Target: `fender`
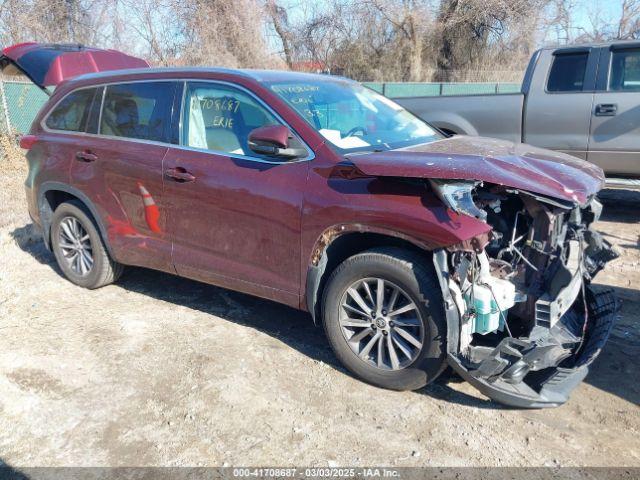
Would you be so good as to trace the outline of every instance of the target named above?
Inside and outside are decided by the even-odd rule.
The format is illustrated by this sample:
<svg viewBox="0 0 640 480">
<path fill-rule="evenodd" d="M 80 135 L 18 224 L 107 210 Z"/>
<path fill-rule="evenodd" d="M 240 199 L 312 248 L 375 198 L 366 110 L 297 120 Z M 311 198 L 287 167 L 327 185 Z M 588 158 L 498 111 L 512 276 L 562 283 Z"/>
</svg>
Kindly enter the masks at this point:
<svg viewBox="0 0 640 480">
<path fill-rule="evenodd" d="M 52 191 L 59 191 L 67 193 L 79 199 L 90 212 L 104 244 L 109 254 L 114 258 L 112 250 L 108 242 L 108 238 L 106 229 L 96 207 L 90 199 L 82 192 L 74 187 L 64 183 L 52 181 L 48 181 L 41 184 L 37 195 L 38 203 L 38 209 L 42 225 L 44 242 L 47 248 L 51 250 L 50 230 L 53 212 L 50 207 L 46 198 L 46 193 Z"/>
<path fill-rule="evenodd" d="M 433 262 L 443 298 L 444 307 L 447 324 L 447 356 L 450 362 L 453 357 L 454 360 L 459 348 L 460 316 L 449 287 L 448 258 L 447 252 L 443 249 L 439 249 L 433 252 Z"/>
<path fill-rule="evenodd" d="M 394 230 L 363 224 L 339 224 L 327 228 L 316 241 L 313 248 L 307 264 L 307 271 L 305 289 L 305 301 L 301 306 L 310 313 L 315 325 L 317 322 L 319 301 L 318 296 L 329 261 L 327 250 L 336 240 L 346 235 L 354 233 L 373 234 L 379 237 L 380 243 L 384 243 L 384 238 L 390 238 L 409 243 L 422 250 L 429 251 L 435 247 L 429 243 L 415 238 Z M 359 250 L 370 247 L 366 244 L 360 246 Z"/>
</svg>

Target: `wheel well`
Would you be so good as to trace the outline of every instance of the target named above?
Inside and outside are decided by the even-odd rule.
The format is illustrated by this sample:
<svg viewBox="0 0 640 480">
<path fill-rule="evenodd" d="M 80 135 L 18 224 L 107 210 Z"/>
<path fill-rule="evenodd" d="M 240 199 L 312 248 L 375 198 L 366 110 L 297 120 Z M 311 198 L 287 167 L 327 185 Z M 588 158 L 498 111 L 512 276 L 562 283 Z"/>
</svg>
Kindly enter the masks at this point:
<svg viewBox="0 0 640 480">
<path fill-rule="evenodd" d="M 448 136 L 458 135 L 457 134 L 459 133 L 448 128 L 443 127 L 439 127 L 439 130 Z"/>
<path fill-rule="evenodd" d="M 79 198 L 68 192 L 57 190 L 48 190 L 44 195 L 47 203 L 52 212 L 55 211 L 58 206 L 63 203 L 72 200 L 77 200 L 81 202 Z"/>
<path fill-rule="evenodd" d="M 44 229 L 44 236 L 47 247 L 50 246 L 49 232 L 52 220 L 53 214 L 56 209 L 60 204 L 70 200 L 76 200 L 80 201 L 80 199 L 72 194 L 61 190 L 48 190 L 40 197 L 39 206 L 38 205 L 41 222 Z"/>
<path fill-rule="evenodd" d="M 53 214 L 59 205 L 65 202 L 71 201 L 75 201 L 82 205 L 87 214 L 97 228 L 108 251 L 113 256 L 109 243 L 106 240 L 105 232 L 92 206 L 88 203 L 88 199 L 84 199 L 79 195 L 75 195 L 67 191 L 53 188 L 45 191 L 41 198 L 39 208 L 40 212 L 40 216 L 44 231 L 44 237 L 46 245 L 49 249 L 51 248 L 50 239 L 50 230 Z"/>
<path fill-rule="evenodd" d="M 325 249 L 317 266 L 310 269 L 307 276 L 306 296 L 307 306 L 315 321 L 320 318 L 321 301 L 324 289 L 331 274 L 343 261 L 352 256 L 373 248 L 394 246 L 417 252 L 429 256 L 429 252 L 404 239 L 382 234 L 354 232 L 341 235 L 332 241 Z"/>
</svg>

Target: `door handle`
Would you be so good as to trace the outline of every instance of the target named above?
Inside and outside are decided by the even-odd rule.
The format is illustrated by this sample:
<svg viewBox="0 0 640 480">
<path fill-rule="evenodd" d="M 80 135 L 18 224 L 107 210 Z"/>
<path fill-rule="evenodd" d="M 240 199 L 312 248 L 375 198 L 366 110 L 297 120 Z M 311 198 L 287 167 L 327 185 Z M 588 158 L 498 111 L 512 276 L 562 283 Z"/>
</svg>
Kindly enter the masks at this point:
<svg viewBox="0 0 640 480">
<path fill-rule="evenodd" d="M 598 116 L 612 116 L 616 115 L 617 111 L 617 104 L 597 104 L 595 110 L 595 115 Z"/>
<path fill-rule="evenodd" d="M 191 182 L 195 181 L 196 177 L 181 167 L 175 167 L 177 168 L 172 168 L 165 171 L 165 176 L 174 180 L 182 183 Z"/>
<path fill-rule="evenodd" d="M 98 156 L 93 153 L 89 151 L 80 151 L 75 154 L 76 159 L 80 161 L 87 162 L 93 162 L 97 160 L 98 160 Z"/>
</svg>

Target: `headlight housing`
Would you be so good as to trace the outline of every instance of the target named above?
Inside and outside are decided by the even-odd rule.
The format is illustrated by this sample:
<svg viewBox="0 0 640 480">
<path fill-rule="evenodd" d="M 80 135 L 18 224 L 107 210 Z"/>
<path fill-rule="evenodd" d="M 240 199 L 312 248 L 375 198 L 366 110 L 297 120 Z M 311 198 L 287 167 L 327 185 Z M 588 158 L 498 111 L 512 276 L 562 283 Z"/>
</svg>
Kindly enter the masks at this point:
<svg viewBox="0 0 640 480">
<path fill-rule="evenodd" d="M 474 188 L 482 182 L 472 181 L 454 180 L 430 179 L 429 182 L 433 190 L 446 206 L 457 213 L 467 215 L 485 221 L 487 216 L 486 212 L 475 205 L 472 194 Z"/>
</svg>

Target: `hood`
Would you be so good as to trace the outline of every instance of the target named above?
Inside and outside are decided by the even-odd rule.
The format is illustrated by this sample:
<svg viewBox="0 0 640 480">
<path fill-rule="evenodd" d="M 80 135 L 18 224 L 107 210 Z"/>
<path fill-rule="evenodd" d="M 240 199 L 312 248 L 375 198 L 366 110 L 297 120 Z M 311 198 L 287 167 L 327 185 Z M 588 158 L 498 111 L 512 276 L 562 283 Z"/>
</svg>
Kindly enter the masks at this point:
<svg viewBox="0 0 640 480">
<path fill-rule="evenodd" d="M 439 179 L 476 180 L 501 185 L 583 205 L 603 187 L 605 179 L 602 168 L 568 155 L 534 147 L 529 145 L 482 137 L 455 136 L 450 138 L 406 148 L 381 152 L 349 155 L 349 159 L 364 175 L 377 176 Z"/>
<path fill-rule="evenodd" d="M 38 86 L 43 89 L 50 86 L 56 86 L 64 80 L 84 74 L 112 70 L 150 67 L 145 60 L 125 54 L 115 50 L 106 50 L 88 47 L 81 45 L 59 44 L 42 44 L 30 42 L 13 45 L 3 49 L 0 58 L 0 68 L 4 73 L 11 74 L 21 73 L 25 75 Z"/>
</svg>

